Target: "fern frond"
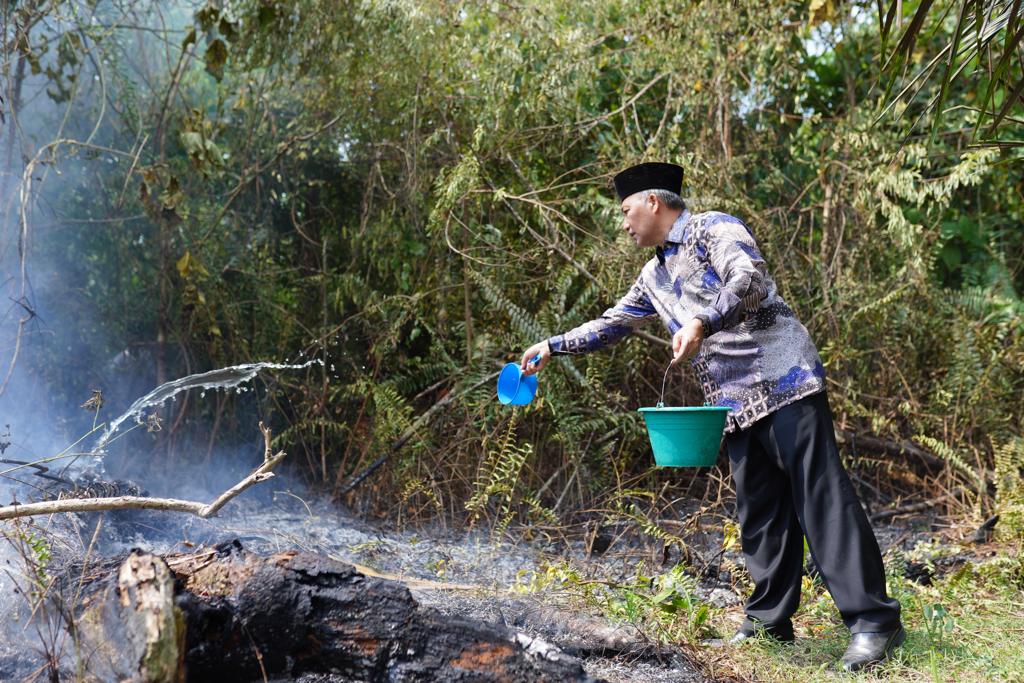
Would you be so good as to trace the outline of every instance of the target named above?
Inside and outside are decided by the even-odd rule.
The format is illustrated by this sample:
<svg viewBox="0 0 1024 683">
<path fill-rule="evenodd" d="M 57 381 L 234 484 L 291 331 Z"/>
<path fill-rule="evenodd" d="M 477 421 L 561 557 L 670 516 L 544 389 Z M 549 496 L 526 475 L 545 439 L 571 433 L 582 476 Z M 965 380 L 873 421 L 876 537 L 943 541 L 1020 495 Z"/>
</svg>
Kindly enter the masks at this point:
<svg viewBox="0 0 1024 683">
<path fill-rule="evenodd" d="M 686 543 L 683 538 L 662 528 L 641 511 L 635 503 L 627 507 L 620 502 L 616 507 L 616 514 L 620 518 L 634 522 L 640 529 L 642 533 L 654 539 L 660 540 L 667 544 L 677 544 L 685 549 Z"/>
<path fill-rule="evenodd" d="M 557 515 L 553 510 L 545 506 L 532 494 L 524 495 L 522 499 L 529 509 L 531 521 L 538 523 L 545 523 L 551 525 L 557 525 L 559 522 Z"/>
<path fill-rule="evenodd" d="M 919 435 L 913 438 L 926 446 L 942 459 L 946 461 L 956 469 L 973 479 L 977 479 L 977 473 L 963 458 L 958 451 L 945 444 L 944 442 L 926 435 Z"/>
<path fill-rule="evenodd" d="M 505 313 L 509 317 L 512 329 L 519 334 L 522 340 L 531 342 L 545 337 L 544 332 L 535 317 L 528 313 L 522 308 L 507 298 L 498 287 L 487 278 L 473 270 L 466 270 L 471 278 L 479 287 L 484 297 L 491 305 Z"/>
<path fill-rule="evenodd" d="M 1020 470 L 1024 465 L 1024 437 L 1015 437 L 1002 444 L 995 449 L 994 458 L 995 469 L 997 476 L 997 482 L 1004 477 L 1015 486 L 1021 486 L 1020 475 Z"/>
<path fill-rule="evenodd" d="M 437 514 L 443 514 L 444 511 L 443 506 L 432 488 L 420 477 L 413 477 L 406 482 L 401 491 L 399 497 L 404 502 L 408 502 L 417 495 L 422 495 L 434 509 Z"/>
</svg>

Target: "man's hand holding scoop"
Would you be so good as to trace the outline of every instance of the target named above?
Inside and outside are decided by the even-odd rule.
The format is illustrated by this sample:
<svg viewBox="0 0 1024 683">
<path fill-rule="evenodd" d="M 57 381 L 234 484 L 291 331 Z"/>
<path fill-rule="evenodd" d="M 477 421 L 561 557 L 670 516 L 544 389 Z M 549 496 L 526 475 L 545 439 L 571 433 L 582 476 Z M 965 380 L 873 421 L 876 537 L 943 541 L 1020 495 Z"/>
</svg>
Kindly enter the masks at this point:
<svg viewBox="0 0 1024 683">
<path fill-rule="evenodd" d="M 541 370 L 545 367 L 551 355 L 550 348 L 547 339 L 535 344 L 525 351 L 522 357 L 520 365 L 523 375 L 526 376 L 532 375 Z M 539 355 L 539 357 L 536 361 L 532 360 Z"/>
</svg>

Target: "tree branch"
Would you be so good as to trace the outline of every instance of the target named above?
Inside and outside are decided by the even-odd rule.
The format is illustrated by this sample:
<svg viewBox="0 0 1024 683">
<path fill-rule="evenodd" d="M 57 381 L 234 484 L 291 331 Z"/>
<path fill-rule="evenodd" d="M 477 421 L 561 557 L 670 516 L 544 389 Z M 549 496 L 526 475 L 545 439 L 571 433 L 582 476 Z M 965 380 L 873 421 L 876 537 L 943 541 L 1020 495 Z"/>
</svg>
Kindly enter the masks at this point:
<svg viewBox="0 0 1024 683">
<path fill-rule="evenodd" d="M 913 513 L 927 511 L 950 499 L 956 499 L 960 497 L 964 494 L 964 488 L 957 488 L 957 489 L 934 498 L 921 502 L 904 505 L 889 509 L 876 512 L 870 516 L 870 521 L 875 522 L 885 520 L 900 515 Z"/>
<path fill-rule="evenodd" d="M 908 439 L 900 441 L 883 438 L 866 434 L 860 434 L 850 431 L 836 428 L 837 441 L 841 444 L 848 445 L 854 451 L 861 447 L 867 450 L 894 456 L 912 456 L 920 460 L 932 471 L 942 470 L 948 466 L 947 461 L 933 454 L 918 444 Z M 963 483 L 967 489 L 976 493 L 984 493 L 976 483 L 968 481 Z M 986 484 L 991 484 L 993 480 L 990 472 L 983 472 L 979 475 Z"/>
<path fill-rule="evenodd" d="M 0 508 L 0 520 L 4 520 L 29 516 L 67 512 L 88 512 L 121 509 L 147 509 L 186 512 L 205 518 L 215 516 L 225 504 L 248 488 L 255 484 L 272 478 L 274 474 L 271 470 L 284 459 L 286 453 L 282 451 L 274 454 L 271 447 L 271 430 L 261 422 L 259 426 L 264 436 L 265 445 L 264 462 L 249 475 L 237 484 L 217 497 L 212 503 L 206 504 L 198 502 L 174 499 L 126 496 L 87 499 L 76 498 L 25 504 L 14 504 Z"/>
<path fill-rule="evenodd" d="M 878 437 L 866 434 L 859 434 L 848 430 L 836 429 L 836 433 L 840 443 L 849 443 L 852 447 L 861 446 L 865 449 L 890 455 L 913 455 L 930 467 L 940 470 L 946 466 L 946 462 L 910 440 L 897 441 Z"/>
</svg>

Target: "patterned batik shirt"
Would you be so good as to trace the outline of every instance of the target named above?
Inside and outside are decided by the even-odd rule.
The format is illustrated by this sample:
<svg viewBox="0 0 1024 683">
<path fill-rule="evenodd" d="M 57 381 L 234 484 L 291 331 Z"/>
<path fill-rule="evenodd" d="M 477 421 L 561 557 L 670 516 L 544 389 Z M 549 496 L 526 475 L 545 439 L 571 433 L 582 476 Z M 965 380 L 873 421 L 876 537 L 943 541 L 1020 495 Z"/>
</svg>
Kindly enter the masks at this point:
<svg viewBox="0 0 1024 683">
<path fill-rule="evenodd" d="M 598 318 L 548 340 L 553 355 L 586 353 L 614 343 L 648 321 L 659 316 L 673 336 L 686 322 L 698 317 L 703 323 L 705 338 L 697 354 L 690 361 L 709 404 L 730 407 L 725 432 L 744 429 L 776 409 L 824 389 L 825 370 L 808 332 L 780 296 L 749 228 L 737 218 L 720 212 L 693 214 L 685 210 L 673 224 L 665 243 L 645 266 L 627 294 Z"/>
</svg>

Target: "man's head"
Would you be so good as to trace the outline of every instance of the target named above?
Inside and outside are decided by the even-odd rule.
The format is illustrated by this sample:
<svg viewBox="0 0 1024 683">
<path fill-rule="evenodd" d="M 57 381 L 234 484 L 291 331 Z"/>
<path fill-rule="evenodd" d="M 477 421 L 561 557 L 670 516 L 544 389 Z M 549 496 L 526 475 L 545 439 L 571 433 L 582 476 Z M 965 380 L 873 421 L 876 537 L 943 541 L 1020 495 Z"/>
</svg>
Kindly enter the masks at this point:
<svg viewBox="0 0 1024 683">
<path fill-rule="evenodd" d="M 680 197 L 683 169 L 677 165 L 662 163 L 645 163 L 626 169 L 614 177 L 616 191 L 621 201 L 621 209 L 623 213 L 623 227 L 636 242 L 638 246 L 645 247 L 657 246 L 663 243 L 674 221 L 686 206 Z"/>
</svg>

